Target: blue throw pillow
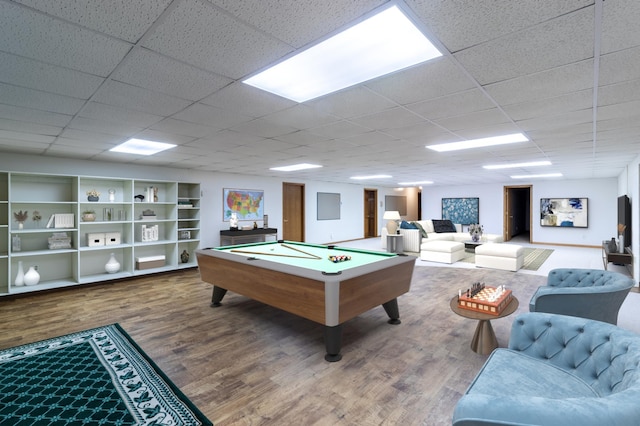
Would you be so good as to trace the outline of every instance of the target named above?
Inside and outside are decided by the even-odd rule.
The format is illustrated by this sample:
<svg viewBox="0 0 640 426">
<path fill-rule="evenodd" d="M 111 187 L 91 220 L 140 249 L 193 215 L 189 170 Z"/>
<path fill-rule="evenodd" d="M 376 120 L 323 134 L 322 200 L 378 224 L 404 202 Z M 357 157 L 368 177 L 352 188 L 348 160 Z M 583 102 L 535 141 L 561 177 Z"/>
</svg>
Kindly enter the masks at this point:
<svg viewBox="0 0 640 426">
<path fill-rule="evenodd" d="M 403 229 L 418 229 L 416 225 L 415 227 L 415 224 L 405 221 L 402 221 L 400 225 L 400 228 Z"/>
</svg>

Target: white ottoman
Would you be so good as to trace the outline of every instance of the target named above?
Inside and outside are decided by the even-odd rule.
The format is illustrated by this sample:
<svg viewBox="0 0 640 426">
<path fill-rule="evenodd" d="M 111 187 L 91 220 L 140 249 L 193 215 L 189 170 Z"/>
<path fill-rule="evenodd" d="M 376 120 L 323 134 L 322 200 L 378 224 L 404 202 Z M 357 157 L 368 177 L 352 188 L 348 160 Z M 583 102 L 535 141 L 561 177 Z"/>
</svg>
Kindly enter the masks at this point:
<svg viewBox="0 0 640 426">
<path fill-rule="evenodd" d="M 439 240 L 441 241 L 429 241 L 421 244 L 420 259 L 427 261 L 443 263 L 454 263 L 465 257 L 464 244 L 460 242 Z"/>
<path fill-rule="evenodd" d="M 488 243 L 476 247 L 475 252 L 475 266 L 481 267 L 505 270 L 510 271 L 517 271 L 522 267 L 524 259 L 524 250 L 522 246 L 512 244 L 492 243 Z"/>
</svg>

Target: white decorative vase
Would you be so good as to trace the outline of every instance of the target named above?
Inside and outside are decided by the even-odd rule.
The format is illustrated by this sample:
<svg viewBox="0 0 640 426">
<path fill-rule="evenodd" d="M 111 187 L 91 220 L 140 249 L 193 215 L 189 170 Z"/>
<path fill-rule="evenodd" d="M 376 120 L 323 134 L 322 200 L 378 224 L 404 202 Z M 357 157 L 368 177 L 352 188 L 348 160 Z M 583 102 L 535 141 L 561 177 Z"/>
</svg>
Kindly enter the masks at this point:
<svg viewBox="0 0 640 426">
<path fill-rule="evenodd" d="M 24 286 L 24 274 L 23 265 L 22 261 L 18 261 L 18 270 L 14 283 L 15 286 Z"/>
<path fill-rule="evenodd" d="M 120 264 L 117 260 L 114 253 L 111 253 L 110 258 L 106 264 L 105 265 L 105 270 L 106 272 L 111 274 L 116 273 L 120 270 L 121 265 Z"/>
<path fill-rule="evenodd" d="M 31 266 L 28 271 L 24 275 L 24 284 L 28 286 L 35 285 L 39 283 L 40 279 L 40 275 L 37 270 L 35 266 Z"/>
<path fill-rule="evenodd" d="M 624 253 L 625 251 L 624 235 L 619 235 L 619 239 L 618 250 L 619 253 Z"/>
</svg>

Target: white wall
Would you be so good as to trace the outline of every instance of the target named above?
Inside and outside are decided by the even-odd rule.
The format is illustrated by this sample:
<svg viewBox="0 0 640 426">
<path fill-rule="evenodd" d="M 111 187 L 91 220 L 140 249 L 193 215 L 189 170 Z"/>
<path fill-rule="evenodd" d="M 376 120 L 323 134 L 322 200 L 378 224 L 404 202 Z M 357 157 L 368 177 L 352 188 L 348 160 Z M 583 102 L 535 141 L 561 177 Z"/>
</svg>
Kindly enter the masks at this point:
<svg viewBox="0 0 640 426">
<path fill-rule="evenodd" d="M 604 179 L 522 182 L 517 185 L 532 185 L 532 241 L 538 243 L 601 246 L 602 241 L 615 237 L 617 224 L 617 180 L 614 178 Z M 425 187 L 422 194 L 424 219 L 441 219 L 441 199 L 449 197 L 479 197 L 480 221 L 487 233 L 503 234 L 503 190 L 508 184 L 484 184 L 447 187 Z M 589 220 L 588 228 L 540 227 L 540 198 L 558 198 L 560 197 L 573 197 L 588 198 Z"/>
</svg>

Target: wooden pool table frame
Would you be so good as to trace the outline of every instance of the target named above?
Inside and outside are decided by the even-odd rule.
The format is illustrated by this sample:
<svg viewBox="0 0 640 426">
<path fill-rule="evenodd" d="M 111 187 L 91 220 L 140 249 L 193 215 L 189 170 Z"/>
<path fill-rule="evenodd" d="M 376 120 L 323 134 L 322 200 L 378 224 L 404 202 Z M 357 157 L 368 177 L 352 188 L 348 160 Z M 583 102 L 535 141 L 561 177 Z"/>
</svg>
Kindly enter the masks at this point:
<svg viewBox="0 0 640 426">
<path fill-rule="evenodd" d="M 330 362 L 339 361 L 342 342 L 342 323 L 381 304 L 390 318 L 389 323 L 400 324 L 397 297 L 409 291 L 416 257 L 403 255 L 391 256 L 381 256 L 380 260 L 364 265 L 346 269 L 336 274 L 328 274 L 307 268 L 293 266 L 283 263 L 249 257 L 214 249 L 199 249 L 196 254 L 202 280 L 214 285 L 211 306 L 218 306 L 228 290 L 324 325 L 324 336 L 326 351 L 325 359 Z"/>
</svg>

